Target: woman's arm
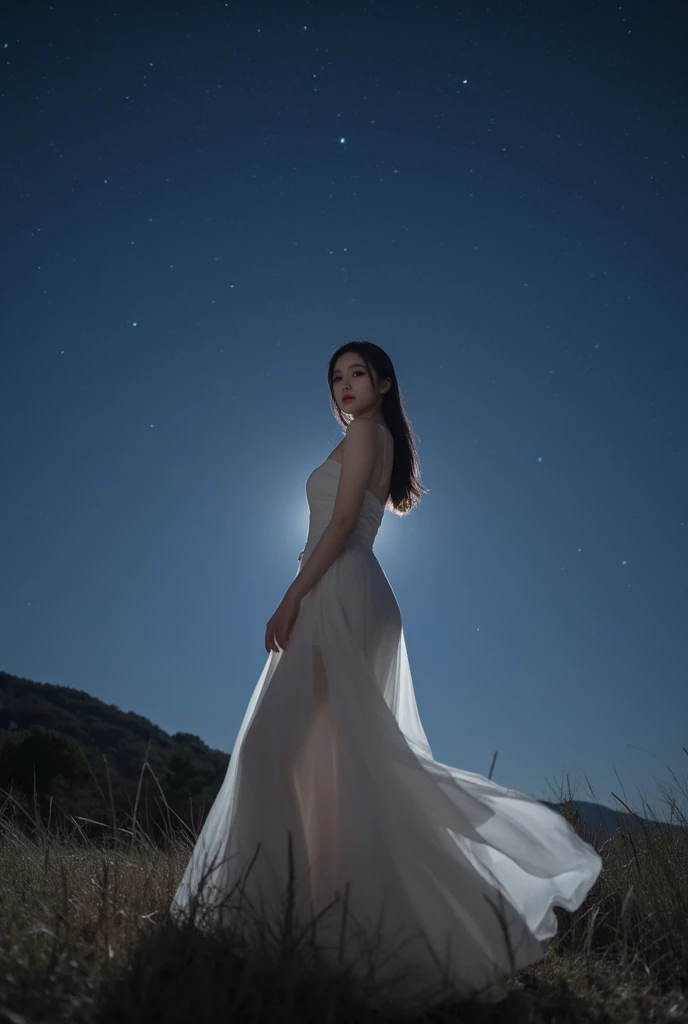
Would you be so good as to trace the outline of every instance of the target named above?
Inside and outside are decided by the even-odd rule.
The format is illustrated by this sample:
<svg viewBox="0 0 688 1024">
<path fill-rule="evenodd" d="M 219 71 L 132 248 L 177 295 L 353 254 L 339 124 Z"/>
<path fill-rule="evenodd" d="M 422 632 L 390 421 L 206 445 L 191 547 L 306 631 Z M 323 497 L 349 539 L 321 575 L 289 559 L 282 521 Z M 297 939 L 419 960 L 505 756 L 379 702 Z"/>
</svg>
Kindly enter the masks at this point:
<svg viewBox="0 0 688 1024">
<path fill-rule="evenodd" d="M 285 596 L 300 601 L 322 577 L 326 571 L 334 562 L 344 548 L 353 530 L 345 525 L 331 521 L 327 526 L 320 537 L 305 564 L 300 570 L 287 590 Z"/>
</svg>

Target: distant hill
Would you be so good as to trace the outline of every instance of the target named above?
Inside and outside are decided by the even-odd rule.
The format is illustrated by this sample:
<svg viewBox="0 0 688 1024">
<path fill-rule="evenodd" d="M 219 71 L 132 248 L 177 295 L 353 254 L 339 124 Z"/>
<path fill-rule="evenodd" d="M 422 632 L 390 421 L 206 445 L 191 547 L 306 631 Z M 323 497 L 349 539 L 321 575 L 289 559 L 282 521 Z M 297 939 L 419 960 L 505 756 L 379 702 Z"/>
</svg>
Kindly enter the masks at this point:
<svg viewBox="0 0 688 1024">
<path fill-rule="evenodd" d="M 605 806 L 586 801 L 572 801 L 572 805 L 580 818 L 588 834 L 600 839 L 605 839 L 620 828 L 633 834 L 651 833 L 656 830 L 669 829 L 677 833 L 686 831 L 681 825 L 655 822 L 640 815 L 631 814 L 625 811 L 617 811 Z M 560 804 L 549 801 L 541 801 L 568 817 L 572 816 L 569 809 Z"/>
<path fill-rule="evenodd" d="M 230 756 L 207 746 L 197 735 L 181 732 L 170 735 L 144 717 L 106 703 L 82 691 L 63 686 L 36 682 L 0 671 L 0 786 L 31 802 L 35 785 L 38 796 L 44 804 L 52 797 L 53 805 L 70 815 L 106 823 L 110 821 L 111 805 L 108 786 L 108 776 L 121 824 L 126 828 L 127 818 L 134 804 L 144 761 L 151 767 L 143 775 L 137 817 L 149 827 L 164 829 L 169 820 L 161 801 L 160 787 L 173 813 L 198 830 L 223 781 Z M 575 801 L 565 806 L 549 801 L 542 801 L 574 822 L 578 815 L 590 838 L 604 839 L 622 826 L 634 833 L 658 827 L 651 821 L 585 801 Z"/>
<path fill-rule="evenodd" d="M 167 816 L 159 809 L 162 803 L 156 778 L 170 807 L 188 823 L 196 822 L 206 814 L 225 776 L 230 756 L 207 746 L 197 735 L 181 732 L 170 735 L 144 717 L 99 700 L 85 692 L 64 686 L 36 682 L 0 671 L 0 788 L 32 799 L 34 784 L 42 801 L 52 796 L 56 805 L 67 813 L 106 822 L 110 809 L 108 774 L 116 807 L 122 812 L 123 821 L 134 803 L 144 761 L 151 767 L 145 771 L 139 799 L 139 813 L 151 823 L 161 825 Z"/>
</svg>

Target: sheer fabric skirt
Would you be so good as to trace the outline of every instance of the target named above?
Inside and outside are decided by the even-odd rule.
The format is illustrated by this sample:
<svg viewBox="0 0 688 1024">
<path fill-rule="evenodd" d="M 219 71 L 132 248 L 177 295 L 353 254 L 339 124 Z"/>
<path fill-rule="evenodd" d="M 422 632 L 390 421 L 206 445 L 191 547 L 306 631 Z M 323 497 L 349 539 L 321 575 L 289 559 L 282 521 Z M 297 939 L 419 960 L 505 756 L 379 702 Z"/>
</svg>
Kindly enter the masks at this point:
<svg viewBox="0 0 688 1024">
<path fill-rule="evenodd" d="M 196 844 L 173 903 L 175 914 L 201 907 L 206 920 L 236 925 L 238 896 L 263 914 L 283 916 L 290 876 L 295 886 L 290 897 L 298 921 L 311 922 L 326 959 L 350 964 L 355 977 L 363 978 L 370 966 L 366 951 L 375 950 L 380 998 L 408 1006 L 427 1005 L 446 994 L 445 981 L 454 986 L 454 994 L 492 1001 L 505 995 L 503 979 L 544 956 L 543 941 L 557 932 L 554 904 L 573 911 L 581 904 L 601 870 L 601 860 L 558 813 L 532 798 L 476 774 L 435 762 L 419 717 L 398 604 L 380 564 L 369 548 L 351 543 L 304 598 L 287 650 L 268 657 L 241 724 L 225 779 Z"/>
</svg>

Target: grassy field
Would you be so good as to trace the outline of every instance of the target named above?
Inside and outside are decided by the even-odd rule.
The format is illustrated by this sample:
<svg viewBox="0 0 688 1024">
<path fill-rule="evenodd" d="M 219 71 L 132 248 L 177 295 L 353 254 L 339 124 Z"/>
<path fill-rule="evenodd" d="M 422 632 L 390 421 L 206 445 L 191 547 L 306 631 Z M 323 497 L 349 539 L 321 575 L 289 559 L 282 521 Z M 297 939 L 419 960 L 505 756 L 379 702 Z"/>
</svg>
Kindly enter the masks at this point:
<svg viewBox="0 0 688 1024">
<path fill-rule="evenodd" d="M 573 826 L 602 856 L 605 868 L 585 903 L 574 915 L 557 909 L 560 926 L 544 960 L 508 980 L 509 996 L 495 1005 L 452 1002 L 423 1015 L 377 1010 L 352 992 L 344 974 L 337 978 L 318 967 L 317 954 L 288 942 L 277 943 L 263 956 L 244 957 L 232 939 L 173 922 L 168 910 L 193 842 L 171 823 L 168 834 L 153 840 L 134 818 L 128 828 L 105 822 L 101 840 L 87 839 L 79 822 L 56 822 L 6 795 L 0 811 L 0 1024 L 47 1021 L 183 1024 L 275 1022 L 451 1021 L 544 1022 L 688 1022 L 688 827 L 685 786 L 679 784 L 679 798 L 668 796 L 673 826 L 622 828 L 603 840 L 587 831 L 577 818 L 570 794 L 559 797 Z"/>
</svg>

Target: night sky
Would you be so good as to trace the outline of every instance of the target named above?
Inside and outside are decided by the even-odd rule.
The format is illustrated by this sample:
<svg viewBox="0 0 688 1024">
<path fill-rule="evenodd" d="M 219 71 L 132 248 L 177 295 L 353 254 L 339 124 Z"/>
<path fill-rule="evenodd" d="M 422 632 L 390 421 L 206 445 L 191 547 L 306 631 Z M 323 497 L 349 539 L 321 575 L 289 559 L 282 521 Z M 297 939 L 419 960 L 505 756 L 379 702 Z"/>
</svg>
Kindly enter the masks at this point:
<svg viewBox="0 0 688 1024">
<path fill-rule="evenodd" d="M 79 3 L 54 1 L 14 3 L 2 24 L 2 325 L 0 363 L 0 669 L 38 681 L 73 686 L 229 752 L 265 659 L 264 627 L 293 578 L 307 532 L 306 478 L 343 436 L 329 410 L 325 373 L 330 353 L 348 338 L 368 338 L 388 351 L 395 365 L 429 493 L 407 518 L 386 514 L 374 549 L 399 601 L 421 717 L 437 760 L 486 775 L 497 750 L 496 782 L 551 800 L 568 774 L 579 797 L 619 807 L 611 792 L 666 814 L 658 788 L 688 776 L 688 482 L 687 478 L 688 128 L 685 4 L 669 2 L 328 2 Z"/>
</svg>

